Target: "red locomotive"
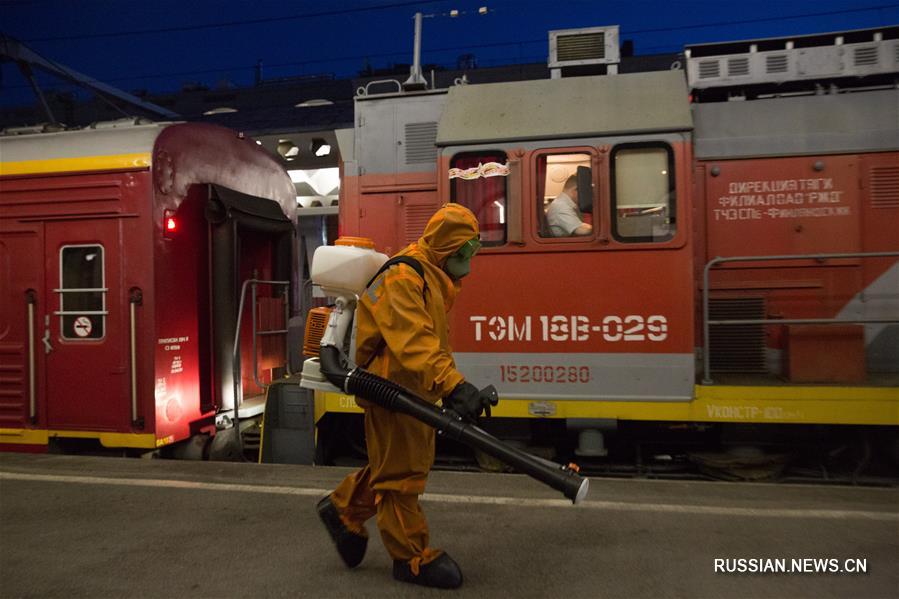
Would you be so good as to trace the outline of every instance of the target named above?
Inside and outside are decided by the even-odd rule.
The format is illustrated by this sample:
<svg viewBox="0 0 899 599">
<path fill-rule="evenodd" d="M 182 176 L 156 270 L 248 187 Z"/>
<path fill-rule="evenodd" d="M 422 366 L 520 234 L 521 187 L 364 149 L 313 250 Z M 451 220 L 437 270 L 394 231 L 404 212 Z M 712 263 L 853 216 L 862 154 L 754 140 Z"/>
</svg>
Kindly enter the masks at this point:
<svg viewBox="0 0 899 599">
<path fill-rule="evenodd" d="M 602 455 L 602 431 L 616 421 L 899 425 L 899 90 L 899 27 L 882 30 L 688 47 L 683 70 L 591 76 L 457 86 L 447 89 L 358 94 L 354 146 L 342 147 L 341 234 L 373 238 L 378 250 L 390 254 L 417 238 L 428 217 L 444 202 L 461 202 L 479 217 L 483 245 L 452 314 L 452 343 L 459 368 L 477 385 L 496 384 L 502 400 L 494 416 L 530 419 L 564 419 L 570 429 L 581 430 L 581 453 Z M 547 208 L 571 176 L 578 177 L 577 196 L 582 219 L 593 227 L 588 235 L 556 237 L 547 223 Z M 320 393 L 317 414 L 356 410 L 344 395 Z M 600 29 L 557 33 L 556 39 L 604 33 Z"/>
</svg>

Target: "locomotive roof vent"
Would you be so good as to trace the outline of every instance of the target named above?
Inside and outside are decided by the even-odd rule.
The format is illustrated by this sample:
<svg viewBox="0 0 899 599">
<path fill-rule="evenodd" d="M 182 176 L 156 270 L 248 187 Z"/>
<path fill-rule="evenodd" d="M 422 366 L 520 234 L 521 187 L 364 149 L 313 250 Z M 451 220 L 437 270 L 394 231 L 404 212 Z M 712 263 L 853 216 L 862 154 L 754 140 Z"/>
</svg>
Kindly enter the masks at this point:
<svg viewBox="0 0 899 599">
<path fill-rule="evenodd" d="M 883 28 L 791 37 L 692 45 L 685 49 L 688 81 L 691 89 L 701 89 L 808 81 L 899 73 L 899 26 L 888 26 Z"/>
<path fill-rule="evenodd" d="M 548 65 L 552 72 L 552 77 L 557 78 L 561 76 L 561 68 L 566 67 L 592 65 L 608 65 L 607 73 L 612 74 L 617 72 L 617 65 L 620 61 L 619 38 L 619 29 L 618 25 L 549 31 L 549 56 Z"/>
</svg>

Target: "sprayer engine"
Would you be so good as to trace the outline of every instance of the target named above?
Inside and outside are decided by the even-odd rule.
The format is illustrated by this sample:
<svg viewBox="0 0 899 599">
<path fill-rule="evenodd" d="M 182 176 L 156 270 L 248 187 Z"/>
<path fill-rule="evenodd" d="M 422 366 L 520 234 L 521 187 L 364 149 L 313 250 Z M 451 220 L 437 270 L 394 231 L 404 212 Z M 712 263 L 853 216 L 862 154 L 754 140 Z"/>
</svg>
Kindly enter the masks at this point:
<svg viewBox="0 0 899 599">
<path fill-rule="evenodd" d="M 311 272 L 312 281 L 322 289 L 325 294 L 336 299 L 334 307 L 320 307 L 311 309 L 307 317 L 304 337 L 303 352 L 307 358 L 304 363 L 301 386 L 311 389 L 339 392 L 344 392 L 331 384 L 321 372 L 320 357 L 320 347 L 324 344 L 323 340 L 328 333 L 332 313 L 339 307 L 341 312 L 348 311 L 350 319 L 358 297 L 364 290 L 368 282 L 388 259 L 386 255 L 375 251 L 373 242 L 366 238 L 340 237 L 333 246 L 323 246 L 317 249 L 313 257 Z M 341 334 L 335 330 L 328 341 L 342 349 L 346 344 L 346 330 Z"/>
</svg>

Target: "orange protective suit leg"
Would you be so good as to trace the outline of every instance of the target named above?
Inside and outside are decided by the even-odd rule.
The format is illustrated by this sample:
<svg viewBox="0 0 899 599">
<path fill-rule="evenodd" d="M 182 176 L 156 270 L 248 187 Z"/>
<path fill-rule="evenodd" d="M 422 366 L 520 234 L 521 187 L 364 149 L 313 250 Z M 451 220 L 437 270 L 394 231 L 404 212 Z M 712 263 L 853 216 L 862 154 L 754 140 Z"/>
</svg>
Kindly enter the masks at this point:
<svg viewBox="0 0 899 599">
<path fill-rule="evenodd" d="M 368 537 L 364 524 L 371 517 L 377 515 L 377 524 L 384 545 L 392 559 L 415 563 L 415 572 L 418 565 L 426 564 L 439 556 L 441 552 L 429 549 L 429 531 L 425 515 L 419 503 L 417 494 L 407 494 L 390 491 L 375 492 L 370 485 L 371 468 L 368 466 L 346 477 L 330 496 L 343 522 L 351 532 Z"/>
<path fill-rule="evenodd" d="M 338 512 L 342 521 L 351 532 L 367 537 L 367 533 L 364 527 L 364 523 L 376 514 L 377 510 L 375 493 L 370 485 L 371 471 L 370 466 L 366 466 L 360 470 L 346 477 L 334 491 L 331 495 L 331 500 Z"/>
<path fill-rule="evenodd" d="M 376 406 L 368 406 L 365 415 L 366 440 L 370 463 L 360 470 L 346 477 L 330 496 L 342 521 L 351 532 L 365 536 L 364 522 L 377 514 L 377 524 L 384 545 L 392 559 L 413 563 L 416 571 L 419 564 L 427 564 L 441 554 L 429 548 L 429 531 L 426 519 L 418 500 L 419 495 L 423 492 L 434 454 L 434 430 L 407 415 L 394 413 Z"/>
<path fill-rule="evenodd" d="M 426 564 L 439 556 L 440 552 L 429 549 L 429 531 L 425 515 L 419 504 L 417 494 L 406 494 L 390 491 L 378 492 L 377 524 L 384 545 L 392 559 L 402 561 L 413 562 L 416 573 L 419 564 Z"/>
</svg>

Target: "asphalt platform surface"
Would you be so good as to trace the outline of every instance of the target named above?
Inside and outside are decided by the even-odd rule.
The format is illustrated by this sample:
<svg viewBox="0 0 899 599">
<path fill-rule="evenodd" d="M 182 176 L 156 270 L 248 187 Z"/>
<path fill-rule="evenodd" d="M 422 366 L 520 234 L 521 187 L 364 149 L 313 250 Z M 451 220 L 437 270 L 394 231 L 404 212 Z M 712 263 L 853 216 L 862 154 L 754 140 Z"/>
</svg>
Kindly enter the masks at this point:
<svg viewBox="0 0 899 599">
<path fill-rule="evenodd" d="M 0 454 L 0 597 L 68 598 L 289 597 L 332 598 L 456 596 L 484 598 L 731 597 L 899 598 L 899 489 L 594 479 L 587 500 L 576 507 L 547 487 L 521 475 L 447 472 L 433 472 L 422 503 L 429 519 L 433 546 L 447 550 L 462 567 L 465 583 L 458 591 L 441 591 L 395 582 L 373 521 L 367 525 L 372 537 L 366 558 L 356 570 L 345 569 L 313 508 L 317 500 L 351 471 L 343 468 L 16 454 Z M 751 571 L 778 567 L 778 559 L 792 572 Z M 722 567 L 735 572 L 715 572 L 716 559 Z"/>
</svg>

